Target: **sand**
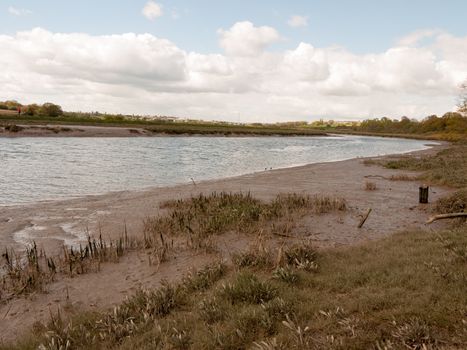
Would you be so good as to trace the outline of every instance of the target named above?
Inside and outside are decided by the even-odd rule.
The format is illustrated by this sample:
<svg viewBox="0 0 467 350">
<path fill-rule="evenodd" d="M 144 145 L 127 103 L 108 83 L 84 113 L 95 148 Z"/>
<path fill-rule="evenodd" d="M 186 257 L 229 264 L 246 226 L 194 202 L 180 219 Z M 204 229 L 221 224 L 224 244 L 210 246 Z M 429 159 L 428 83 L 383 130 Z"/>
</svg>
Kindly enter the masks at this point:
<svg viewBox="0 0 467 350">
<path fill-rule="evenodd" d="M 65 125 L 27 125 L 17 124 L 21 129 L 15 132 L 11 132 L 0 126 L 0 137 L 16 138 L 17 137 L 128 137 L 151 136 L 156 136 L 161 134 L 155 134 L 141 127 L 124 127 L 102 126 Z"/>
<path fill-rule="evenodd" d="M 385 169 L 378 166 L 365 166 L 362 159 L 352 159 L 347 161 L 315 164 L 292 168 L 272 170 L 230 178 L 163 188 L 154 188 L 142 191 L 127 191 L 70 200 L 53 201 L 20 206 L 0 207 L 0 250 L 13 246 L 17 251 L 23 249 L 25 243 L 34 240 L 49 252 L 57 251 L 64 244 L 76 244 L 85 238 L 87 231 L 95 235 L 100 229 L 105 238 L 115 238 L 121 235 L 125 225 L 130 235 L 140 235 L 144 218 L 164 214 L 159 205 L 165 200 L 182 198 L 215 191 L 248 192 L 261 199 L 268 200 L 280 193 L 322 194 L 346 198 L 349 207 L 349 211 L 322 215 L 309 215 L 298 223 L 294 233 L 300 237 L 312 240 L 317 246 L 323 248 L 350 245 L 382 238 L 396 232 L 414 229 L 435 230 L 447 224 L 440 221 L 428 226 L 424 223 L 431 214 L 432 204 L 418 205 L 418 188 L 421 184 L 416 181 L 391 181 L 387 179 L 392 175 L 405 174 L 413 177 L 416 173 Z M 50 312 L 56 312 L 59 306 L 64 310 L 90 310 L 110 307 L 120 302 L 138 288 L 158 287 L 163 279 L 177 280 L 191 268 L 200 267 L 216 257 L 185 250 L 178 253 L 175 259 L 158 267 L 150 265 L 144 253 L 132 253 L 124 257 L 118 264 L 110 263 L 104 264 L 101 271 L 73 278 L 63 278 L 48 286 L 48 291 L 17 299 L 0 305 L 0 340 L 12 340 L 24 333 L 36 321 L 46 321 Z M 228 235 L 218 242 L 220 251 L 228 258 L 229 252 L 246 248 L 249 242 L 247 237 Z M 430 188 L 430 203 L 450 193 L 452 189 L 434 186 Z M 362 229 L 357 228 L 361 216 L 371 207 L 372 212 Z M 378 189 L 372 191 L 365 190 L 365 181 L 375 182 Z M 434 152 L 446 144 L 421 152 L 415 152 L 414 156 Z"/>
</svg>

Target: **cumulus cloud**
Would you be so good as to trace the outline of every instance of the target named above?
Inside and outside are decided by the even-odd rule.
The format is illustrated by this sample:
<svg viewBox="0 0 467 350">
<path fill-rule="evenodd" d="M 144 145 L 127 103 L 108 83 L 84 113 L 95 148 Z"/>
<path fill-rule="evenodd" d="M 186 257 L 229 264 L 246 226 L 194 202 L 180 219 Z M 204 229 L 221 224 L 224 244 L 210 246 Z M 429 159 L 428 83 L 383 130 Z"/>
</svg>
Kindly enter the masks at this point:
<svg viewBox="0 0 467 350">
<path fill-rule="evenodd" d="M 16 16 L 24 16 L 32 14 L 32 11 L 28 10 L 29 9 L 18 8 L 11 6 L 8 7 L 8 12 L 13 15 Z"/>
<path fill-rule="evenodd" d="M 308 17 L 304 16 L 296 15 L 294 15 L 289 18 L 288 22 L 287 22 L 289 26 L 295 28 L 300 27 L 304 27 L 308 26 Z"/>
<path fill-rule="evenodd" d="M 458 37 L 445 33 L 436 33 L 430 36 L 430 43 L 424 43 L 414 39 L 402 42 L 383 52 L 370 54 L 356 54 L 339 47 L 323 48 L 304 42 L 285 51 L 268 51 L 268 46 L 281 39 L 279 33 L 271 27 L 257 27 L 249 22 L 240 22 L 219 33 L 220 44 L 226 53 L 207 54 L 187 51 L 168 40 L 149 34 L 92 35 L 79 33 L 55 33 L 39 28 L 10 35 L 0 35 L 1 52 L 0 59 L 0 95 L 5 99 L 17 99 L 25 103 L 53 101 L 70 110 L 97 110 L 111 112 L 174 115 L 185 117 L 250 121 L 273 121 L 321 118 L 357 118 L 406 115 L 420 117 L 435 113 L 441 114 L 454 107 L 457 86 L 467 78 L 467 37 Z"/>
<path fill-rule="evenodd" d="M 142 10 L 142 14 L 149 20 L 153 20 L 163 15 L 162 5 L 159 4 L 153 1 L 148 1 L 145 5 Z"/>
<path fill-rule="evenodd" d="M 229 30 L 219 29 L 218 33 L 220 37 L 220 45 L 225 50 L 228 55 L 239 56 L 253 56 L 259 54 L 269 45 L 280 40 L 280 35 L 274 28 L 267 26 L 256 27 L 250 21 L 236 22 Z"/>
</svg>

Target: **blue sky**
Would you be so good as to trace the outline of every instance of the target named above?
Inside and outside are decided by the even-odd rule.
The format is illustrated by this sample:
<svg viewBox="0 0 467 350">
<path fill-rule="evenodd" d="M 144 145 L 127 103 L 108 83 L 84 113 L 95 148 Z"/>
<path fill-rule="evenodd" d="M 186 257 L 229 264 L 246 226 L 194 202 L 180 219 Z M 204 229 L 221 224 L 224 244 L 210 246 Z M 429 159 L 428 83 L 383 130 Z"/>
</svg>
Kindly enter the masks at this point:
<svg viewBox="0 0 467 350">
<path fill-rule="evenodd" d="M 174 115 L 185 117 L 250 121 L 269 121 L 331 119 L 359 119 L 384 116 L 397 117 L 404 115 L 420 118 L 433 113 L 440 114 L 454 109 L 458 86 L 467 79 L 467 0 L 413 0 L 371 1 L 367 0 L 289 1 L 140 0 L 136 1 L 86 0 L 79 1 L 55 0 L 0 0 L 0 67 L 0 99 L 16 99 L 26 103 L 51 101 L 63 105 L 65 109 L 129 113 Z M 144 7 L 152 10 L 143 15 Z"/>
<path fill-rule="evenodd" d="M 207 53 L 220 51 L 217 41 L 216 31 L 220 28 L 227 28 L 239 21 L 247 20 L 259 25 L 267 25 L 276 28 L 286 39 L 275 46 L 276 50 L 285 47 L 293 47 L 301 41 L 310 42 L 319 47 L 338 45 L 357 53 L 378 52 L 391 47 L 397 39 L 413 31 L 428 28 L 444 29 L 454 35 L 463 36 L 467 34 L 466 16 L 467 12 L 467 1 L 463 0 L 371 0 L 284 1 L 272 0 L 247 1 L 243 0 L 229 1 L 198 0 L 184 1 L 178 0 L 157 2 L 163 6 L 164 15 L 151 22 L 141 15 L 141 9 L 146 1 L 84 0 L 79 1 L 49 0 L 38 0 L 8 1 L 2 0 L 3 11 L 0 12 L 0 33 L 12 34 L 17 31 L 40 27 L 56 32 L 83 32 L 91 34 L 111 34 L 131 32 L 142 33 L 148 32 L 156 36 L 166 38 L 187 50 Z M 286 23 L 291 15 L 308 16 L 309 26 L 302 28 L 292 28 Z M 32 11 L 29 15 L 20 17 L 10 14 L 7 10 L 9 6 Z"/>
</svg>

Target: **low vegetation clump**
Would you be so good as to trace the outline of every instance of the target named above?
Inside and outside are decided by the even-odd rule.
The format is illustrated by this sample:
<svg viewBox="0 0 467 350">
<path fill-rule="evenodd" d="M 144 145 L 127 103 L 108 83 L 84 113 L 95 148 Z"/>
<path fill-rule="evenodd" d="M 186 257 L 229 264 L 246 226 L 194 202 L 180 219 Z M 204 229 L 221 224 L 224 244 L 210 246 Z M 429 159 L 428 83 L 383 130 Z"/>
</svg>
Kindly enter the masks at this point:
<svg viewBox="0 0 467 350">
<path fill-rule="evenodd" d="M 391 175 L 389 178 L 390 181 L 413 181 L 417 180 L 417 178 L 413 176 L 411 176 L 404 174 L 399 174 L 395 175 Z"/>
<path fill-rule="evenodd" d="M 140 243 L 134 238 L 130 237 L 125 233 L 122 237 L 114 241 L 104 241 L 101 234 L 98 238 L 88 237 L 88 241 L 84 246 L 74 247 L 63 247 L 62 253 L 55 256 L 48 256 L 44 250 L 38 248 L 34 241 L 30 246 L 27 246 L 24 254 L 18 254 L 7 248 L 2 255 L 3 264 L 0 271 L 1 280 L 0 301 L 4 300 L 8 300 L 18 295 L 27 294 L 38 291 L 45 291 L 45 286 L 61 275 L 72 277 L 90 272 L 98 272 L 102 263 L 109 262 L 117 262 L 127 251 L 139 248 Z"/>
<path fill-rule="evenodd" d="M 365 184 L 365 190 L 370 191 L 375 191 L 377 188 L 377 186 L 375 182 L 366 181 Z"/>
<path fill-rule="evenodd" d="M 158 239 L 162 235 L 187 237 L 189 246 L 197 249 L 202 248 L 212 248 L 212 237 L 230 232 L 245 233 L 256 233 L 261 229 L 274 229 L 280 221 L 296 219 L 308 213 L 322 214 L 334 211 L 346 211 L 346 200 L 324 196 L 312 196 L 295 194 L 279 195 L 270 202 L 264 202 L 254 198 L 250 193 L 213 193 L 207 196 L 202 194 L 196 197 L 166 202 L 161 207 L 168 210 L 168 215 L 147 219 L 144 226 L 145 240 L 151 241 L 155 238 Z"/>
</svg>

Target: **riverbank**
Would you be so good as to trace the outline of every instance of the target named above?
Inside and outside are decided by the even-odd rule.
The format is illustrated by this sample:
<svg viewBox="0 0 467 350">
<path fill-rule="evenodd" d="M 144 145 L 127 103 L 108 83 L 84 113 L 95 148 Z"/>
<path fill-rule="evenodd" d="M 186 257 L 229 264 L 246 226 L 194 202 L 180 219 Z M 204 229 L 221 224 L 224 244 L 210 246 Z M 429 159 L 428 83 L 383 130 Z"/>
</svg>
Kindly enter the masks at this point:
<svg viewBox="0 0 467 350">
<path fill-rule="evenodd" d="M 358 244 L 383 238 L 397 231 L 426 229 L 425 220 L 431 215 L 432 205 L 418 205 L 418 181 L 395 181 L 390 179 L 413 178 L 417 173 L 365 165 L 364 159 L 353 159 L 341 162 L 314 164 L 300 167 L 274 170 L 231 178 L 137 192 L 122 192 L 70 200 L 0 208 L 0 248 L 12 247 L 19 251 L 24 244 L 33 240 L 50 255 L 61 251 L 63 242 L 76 245 L 85 240 L 88 233 L 94 236 L 101 234 L 106 240 L 117 239 L 125 232 L 131 236 L 141 236 L 146 218 L 166 215 L 167 209 L 160 205 L 167 201 L 216 192 L 236 192 L 249 193 L 256 198 L 267 201 L 282 193 L 294 193 L 341 198 L 347 202 L 347 211 L 307 215 L 292 225 L 291 230 L 297 241 L 305 239 L 324 249 Z M 10 340 L 21 334 L 36 319 L 47 320 L 50 308 L 67 307 L 71 299 L 74 307 L 83 310 L 103 309 L 116 304 L 139 288 L 154 288 L 161 284 L 162 279 L 177 280 L 191 267 L 199 267 L 220 255 L 228 258 L 232 252 L 245 250 L 251 243 L 251 238 L 243 235 L 230 234 L 219 237 L 215 255 L 180 248 L 175 260 L 157 268 L 148 263 L 147 255 L 136 252 L 123 257 L 118 264 L 106 263 L 101 266 L 101 272 L 72 277 L 63 277 L 47 286 L 47 294 L 36 293 L 26 298 L 21 297 L 0 306 L 0 314 L 6 315 L 0 322 L 2 329 L 1 338 Z M 451 192 L 450 188 L 431 187 L 430 199 L 431 203 Z M 447 145 L 442 145 L 413 154 L 417 157 L 434 153 Z M 363 228 L 356 227 L 369 207 L 372 212 Z M 375 189 L 367 190 L 367 182 L 373 182 Z M 443 223 L 435 223 L 432 227 L 443 227 Z"/>
<path fill-rule="evenodd" d="M 209 124 L 171 123 L 164 123 L 160 124 L 150 123 L 146 125 L 144 123 L 126 124 L 96 123 L 90 122 L 81 124 L 77 124 L 73 121 L 45 121 L 41 123 L 21 119 L 5 120 L 0 120 L 0 137 L 141 137 L 164 136 L 282 136 L 327 136 L 328 134 L 322 131 L 309 129 L 299 129 L 262 126 L 233 125 Z"/>
</svg>

